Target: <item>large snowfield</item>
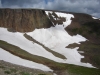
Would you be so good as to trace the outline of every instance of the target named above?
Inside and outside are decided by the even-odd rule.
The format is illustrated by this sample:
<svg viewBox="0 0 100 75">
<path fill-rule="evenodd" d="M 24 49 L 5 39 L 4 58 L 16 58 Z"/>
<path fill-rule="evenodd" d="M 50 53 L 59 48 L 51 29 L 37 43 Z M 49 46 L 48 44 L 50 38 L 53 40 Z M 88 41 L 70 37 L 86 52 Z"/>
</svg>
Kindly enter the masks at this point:
<svg viewBox="0 0 100 75">
<path fill-rule="evenodd" d="M 85 57 L 81 55 L 80 55 L 78 51 L 77 52 L 78 48 L 79 47 L 73 48 L 75 49 L 66 48 L 66 46 L 68 46 L 70 44 L 76 43 L 80 44 L 80 42 L 84 41 L 88 40 L 87 39 L 78 34 L 74 36 L 70 36 L 65 30 L 64 28 L 71 24 L 71 18 L 75 18 L 74 17 L 72 14 L 68 14 L 60 13 L 56 12 L 57 15 L 63 17 L 67 18 L 66 19 L 66 22 L 63 23 L 63 25 L 55 25 L 55 27 L 45 28 L 47 29 L 42 28 L 40 29 L 36 29 L 32 32 L 29 32 L 25 34 L 29 35 L 36 40 L 52 50 L 61 54 L 65 56 L 68 59 L 63 59 L 56 57 L 51 53 L 44 49 L 43 47 L 36 43 L 34 43 L 31 41 L 30 41 L 24 37 L 24 33 L 16 32 L 13 33 L 6 30 L 8 29 L 4 28 L 0 28 L 0 40 L 6 41 L 6 42 L 19 47 L 24 50 L 32 54 L 47 58 L 53 60 L 57 62 L 64 63 L 73 64 L 83 66 L 90 67 L 94 67 L 91 64 L 87 63 L 83 63 L 82 64 L 81 59 Z M 52 70 L 47 67 L 41 64 L 40 64 L 26 60 L 20 58 L 11 54 L 8 52 L 7 52 L 0 48 L 0 60 L 5 60 L 5 61 L 20 65 L 22 65 L 28 67 L 49 71 L 50 71 Z M 47 16 L 48 14 L 48 12 L 50 11 L 46 11 Z M 40 68 L 43 67 L 42 69 Z M 9 59 L 10 57 L 10 61 Z M 14 60 L 15 59 L 17 60 Z M 19 63 L 20 62 L 22 63 Z"/>
</svg>

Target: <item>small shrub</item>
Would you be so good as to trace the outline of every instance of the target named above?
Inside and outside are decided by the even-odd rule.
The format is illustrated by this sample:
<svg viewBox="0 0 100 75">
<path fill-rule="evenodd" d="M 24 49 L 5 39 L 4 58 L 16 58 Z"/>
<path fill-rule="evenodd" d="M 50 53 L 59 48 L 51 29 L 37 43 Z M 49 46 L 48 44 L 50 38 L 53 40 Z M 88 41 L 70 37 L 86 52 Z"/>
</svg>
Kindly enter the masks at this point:
<svg viewBox="0 0 100 75">
<path fill-rule="evenodd" d="M 30 75 L 30 74 L 26 72 L 22 72 L 19 74 L 24 75 Z"/>
<path fill-rule="evenodd" d="M 0 68 L 6 68 L 4 66 L 0 66 Z"/>
<path fill-rule="evenodd" d="M 11 72 L 7 70 L 3 72 L 6 74 L 11 74 Z"/>
<path fill-rule="evenodd" d="M 16 69 L 12 68 L 9 70 L 14 73 L 18 72 L 17 71 Z"/>
</svg>

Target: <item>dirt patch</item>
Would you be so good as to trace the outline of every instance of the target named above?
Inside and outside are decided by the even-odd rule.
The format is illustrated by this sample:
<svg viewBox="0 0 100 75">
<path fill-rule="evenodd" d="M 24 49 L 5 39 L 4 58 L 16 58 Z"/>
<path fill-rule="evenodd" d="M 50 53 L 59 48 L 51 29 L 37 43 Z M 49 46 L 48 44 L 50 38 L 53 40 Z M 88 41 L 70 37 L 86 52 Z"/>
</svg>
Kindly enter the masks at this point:
<svg viewBox="0 0 100 75">
<path fill-rule="evenodd" d="M 79 47 L 80 45 L 81 44 L 74 43 L 73 44 L 69 44 L 66 48 L 72 48 L 72 49 L 76 47 Z"/>
</svg>

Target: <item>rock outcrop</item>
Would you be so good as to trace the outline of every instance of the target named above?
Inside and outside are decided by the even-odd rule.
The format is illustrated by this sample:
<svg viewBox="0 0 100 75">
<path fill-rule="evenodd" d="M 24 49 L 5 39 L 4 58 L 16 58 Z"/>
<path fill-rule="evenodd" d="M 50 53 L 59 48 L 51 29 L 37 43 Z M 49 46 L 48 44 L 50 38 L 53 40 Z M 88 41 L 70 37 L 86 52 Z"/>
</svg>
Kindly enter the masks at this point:
<svg viewBox="0 0 100 75">
<path fill-rule="evenodd" d="M 52 26 L 52 23 L 47 16 L 44 10 L 32 9 L 0 9 L 0 27 L 5 27 L 9 29 L 11 31 L 12 29 L 12 31 L 27 32 L 33 31 L 35 28 L 47 28 Z"/>
</svg>

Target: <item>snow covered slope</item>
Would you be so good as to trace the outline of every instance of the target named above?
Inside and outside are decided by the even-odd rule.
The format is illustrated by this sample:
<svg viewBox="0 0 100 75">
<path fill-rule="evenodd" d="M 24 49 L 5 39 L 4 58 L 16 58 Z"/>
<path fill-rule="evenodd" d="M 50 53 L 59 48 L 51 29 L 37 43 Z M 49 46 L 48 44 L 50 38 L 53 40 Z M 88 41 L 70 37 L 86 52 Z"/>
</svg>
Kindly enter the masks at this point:
<svg viewBox="0 0 100 75">
<path fill-rule="evenodd" d="M 44 65 L 40 64 L 27 60 L 23 59 L 13 55 L 10 53 L 0 48 L 0 60 L 2 60 L 15 64 L 27 67 L 38 69 L 45 71 L 52 71 L 50 68 Z"/>
<path fill-rule="evenodd" d="M 6 30 L 8 29 L 4 28 L 0 28 L 0 33 L 1 37 L 0 35 L 0 40 L 6 41 L 7 43 L 17 46 L 22 49 L 30 53 L 31 54 L 37 55 L 43 57 L 53 60 L 59 62 L 63 62 L 63 59 L 56 57 L 51 53 L 46 50 L 41 46 L 36 43 L 34 43 L 31 41 L 30 41 L 24 37 L 24 35 L 23 34 L 25 33 L 15 32 L 17 33 L 13 33 Z"/>
<path fill-rule="evenodd" d="M 57 15 L 61 17 L 65 17 L 67 21 L 65 22 L 61 25 L 55 25 L 55 27 L 51 27 L 46 29 L 42 28 L 43 29 L 36 29 L 32 32 L 26 33 L 38 41 L 54 51 L 59 53 L 63 55 L 68 59 L 64 61 L 67 62 L 65 63 L 80 65 L 82 66 L 93 67 L 91 64 L 87 63 L 83 63 L 81 62 L 81 58 L 84 58 L 84 56 L 80 55 L 77 50 L 78 48 L 79 47 L 72 49 L 68 48 L 64 48 L 70 44 L 75 43 L 81 44 L 78 42 L 86 41 L 86 38 L 82 37 L 81 35 L 71 36 L 66 32 L 64 28 L 69 25 L 70 25 L 71 21 L 72 20 L 70 19 L 75 17 L 71 14 L 67 14 L 61 13 L 56 12 Z M 51 13 L 53 12 L 46 11 L 47 16 L 49 14 L 47 13 Z"/>
<path fill-rule="evenodd" d="M 56 52 L 65 56 L 66 58 L 67 59 L 62 59 L 55 56 L 51 53 L 46 50 L 41 46 L 38 44 L 31 41 L 30 41 L 24 37 L 24 34 L 26 33 L 15 32 L 13 33 L 6 30 L 8 29 L 4 28 L 0 28 L 0 40 L 6 41 L 7 43 L 17 46 L 22 49 L 30 53 L 30 54 L 37 55 L 42 57 L 47 58 L 56 62 L 63 63 L 73 64 L 83 66 L 90 67 L 94 67 L 89 63 L 85 63 L 81 62 L 81 59 L 84 58 L 86 58 L 80 54 L 77 50 L 78 50 L 78 47 L 77 47 L 73 49 L 67 48 L 65 47 L 69 45 L 70 44 L 71 44 L 75 43 L 80 44 L 80 42 L 88 40 L 82 36 L 78 34 L 74 36 L 69 35 L 65 30 L 66 27 L 71 24 L 72 20 L 70 19 L 75 17 L 73 16 L 75 15 L 62 13 L 58 12 L 54 12 L 56 13 L 58 17 L 63 17 L 67 20 L 66 21 L 62 23 L 64 24 L 58 24 L 54 25 L 54 27 L 47 28 L 35 29 L 35 30 L 31 32 L 27 32 L 26 34 L 30 36 L 47 47 Z M 0 55 L 0 60 L 5 60 L 5 61 L 20 65 L 21 65 L 33 68 L 41 69 L 41 67 L 45 67 L 41 70 L 46 70 L 51 71 L 51 69 L 43 65 L 26 60 L 24 60 L 7 52 L 0 48 L 0 53 L 2 52 L 2 53 L 7 55 L 9 57 L 5 57 L 2 55 Z M 53 13 L 49 11 L 45 11 L 49 19 L 50 17 L 48 15 L 50 12 L 51 14 Z M 13 60 L 9 60 L 7 58 L 12 58 L 11 59 Z M 24 63 L 20 63 L 16 62 L 19 61 Z M 15 59 L 18 61 L 12 61 Z M 56 21 L 56 18 L 55 19 Z"/>
</svg>

